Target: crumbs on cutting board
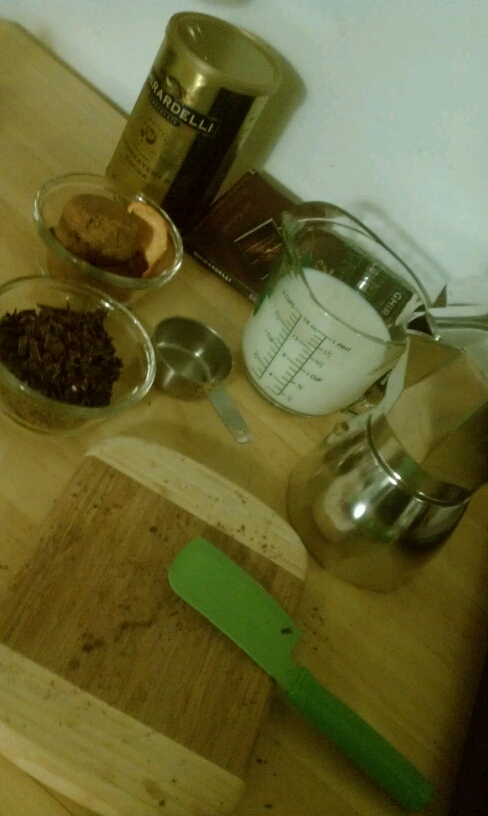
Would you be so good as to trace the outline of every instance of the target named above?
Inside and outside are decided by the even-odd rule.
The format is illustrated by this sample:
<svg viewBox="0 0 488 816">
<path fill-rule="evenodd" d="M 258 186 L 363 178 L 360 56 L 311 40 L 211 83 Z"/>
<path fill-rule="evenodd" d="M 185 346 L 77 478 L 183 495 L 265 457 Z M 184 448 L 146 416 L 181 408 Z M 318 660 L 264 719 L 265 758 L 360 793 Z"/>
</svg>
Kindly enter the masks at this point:
<svg viewBox="0 0 488 816">
<path fill-rule="evenodd" d="M 157 801 L 158 805 L 162 807 L 166 804 L 165 794 L 159 784 L 153 780 L 149 779 L 143 779 L 143 785 L 146 791 L 151 798 Z"/>
</svg>

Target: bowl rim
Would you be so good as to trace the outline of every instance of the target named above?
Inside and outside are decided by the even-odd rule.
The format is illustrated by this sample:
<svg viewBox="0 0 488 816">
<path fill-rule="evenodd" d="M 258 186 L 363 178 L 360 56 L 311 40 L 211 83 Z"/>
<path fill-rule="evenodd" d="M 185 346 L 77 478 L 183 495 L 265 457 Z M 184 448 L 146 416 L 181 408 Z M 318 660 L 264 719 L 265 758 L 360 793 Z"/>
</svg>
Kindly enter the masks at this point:
<svg viewBox="0 0 488 816">
<path fill-rule="evenodd" d="M 38 190 L 35 196 L 32 215 L 36 227 L 41 238 L 48 247 L 59 255 L 61 259 L 71 263 L 82 273 L 101 282 L 120 289 L 139 291 L 155 289 L 168 282 L 178 271 L 182 265 L 184 252 L 183 243 L 179 230 L 170 216 L 152 199 L 142 191 L 131 193 L 125 191 L 109 178 L 101 175 L 80 173 L 68 173 L 53 177 L 44 182 Z M 173 265 L 156 277 L 146 278 L 133 278 L 119 275 L 95 266 L 77 257 L 59 242 L 45 223 L 42 213 L 42 202 L 47 195 L 67 185 L 76 184 L 91 184 L 99 189 L 103 189 L 130 201 L 139 201 L 155 209 L 166 221 L 174 248 L 175 256 Z"/>
<path fill-rule="evenodd" d="M 140 334 L 148 367 L 143 382 L 125 397 L 115 403 L 104 406 L 82 406 L 53 399 L 44 395 L 20 380 L 0 361 L 0 377 L 11 390 L 19 391 L 42 408 L 63 412 L 74 418 L 93 420 L 100 416 L 107 417 L 114 416 L 136 405 L 149 391 L 153 385 L 156 373 L 156 358 L 154 349 L 149 335 L 139 319 L 121 303 L 92 286 L 79 282 L 49 278 L 42 275 L 30 275 L 9 280 L 0 286 L 0 300 L 4 293 L 19 288 L 28 283 L 39 282 L 47 288 L 64 290 L 79 294 L 92 296 L 102 308 L 105 304 L 110 311 L 123 315 Z"/>
</svg>

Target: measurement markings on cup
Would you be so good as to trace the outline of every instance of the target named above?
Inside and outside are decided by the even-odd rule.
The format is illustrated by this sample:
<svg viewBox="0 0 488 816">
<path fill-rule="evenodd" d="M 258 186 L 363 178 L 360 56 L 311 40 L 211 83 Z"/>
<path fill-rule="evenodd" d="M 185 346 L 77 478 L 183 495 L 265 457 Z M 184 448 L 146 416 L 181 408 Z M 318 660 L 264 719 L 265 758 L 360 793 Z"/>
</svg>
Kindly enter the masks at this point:
<svg viewBox="0 0 488 816">
<path fill-rule="evenodd" d="M 281 309 L 276 310 L 274 316 L 279 325 L 279 331 L 266 331 L 266 339 L 269 345 L 265 353 L 254 352 L 254 368 L 255 376 L 260 380 L 267 379 L 267 386 L 275 396 L 280 396 L 288 386 L 294 386 L 300 390 L 304 387 L 302 383 L 296 381 L 296 377 L 302 372 L 316 381 L 321 381 L 322 377 L 307 370 L 307 363 L 312 360 L 322 367 L 314 356 L 319 348 L 330 338 L 324 333 L 311 326 L 308 318 L 304 317 L 303 313 L 288 301 L 288 308 L 284 315 Z"/>
<path fill-rule="evenodd" d="M 302 344 L 302 349 L 298 355 L 293 361 L 289 360 L 290 366 L 283 372 L 283 376 L 277 378 L 277 383 L 281 388 L 275 391 L 275 395 L 280 395 L 288 386 L 293 384 L 295 378 L 305 367 L 308 362 L 313 358 L 315 353 L 326 339 L 326 335 L 316 331 L 314 335 L 306 342 L 296 340 Z"/>
<path fill-rule="evenodd" d="M 274 337 L 268 337 L 271 343 L 269 350 L 262 358 L 257 358 L 262 365 L 262 370 L 256 372 L 259 379 L 263 377 L 269 367 L 276 358 L 280 351 L 286 343 L 299 322 L 302 318 L 302 314 L 294 308 L 288 319 L 281 318 L 282 328 L 278 334 Z"/>
</svg>

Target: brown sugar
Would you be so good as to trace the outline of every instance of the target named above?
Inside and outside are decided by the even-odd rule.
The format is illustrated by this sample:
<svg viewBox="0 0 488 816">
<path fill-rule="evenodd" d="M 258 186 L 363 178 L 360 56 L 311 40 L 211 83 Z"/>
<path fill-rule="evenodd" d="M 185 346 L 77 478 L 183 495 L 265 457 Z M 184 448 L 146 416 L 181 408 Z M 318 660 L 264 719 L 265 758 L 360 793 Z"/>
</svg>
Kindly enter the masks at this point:
<svg viewBox="0 0 488 816">
<path fill-rule="evenodd" d="M 73 197 L 65 204 L 58 223 L 52 230 L 53 235 L 68 250 L 78 258 L 108 272 L 128 277 L 140 278 L 152 277 L 158 274 L 160 263 L 168 248 L 169 238 L 166 220 L 150 205 L 138 200 L 132 201 L 128 207 L 118 201 L 95 194 L 80 194 Z"/>
<path fill-rule="evenodd" d="M 137 253 L 141 254 L 141 244 L 143 232 L 143 225 L 138 217 L 128 212 L 124 205 L 117 201 L 99 195 L 81 194 L 75 196 L 68 201 L 63 209 L 58 225 L 54 229 L 55 237 L 68 249 L 79 258 L 102 268 L 117 267 L 132 262 Z"/>
</svg>

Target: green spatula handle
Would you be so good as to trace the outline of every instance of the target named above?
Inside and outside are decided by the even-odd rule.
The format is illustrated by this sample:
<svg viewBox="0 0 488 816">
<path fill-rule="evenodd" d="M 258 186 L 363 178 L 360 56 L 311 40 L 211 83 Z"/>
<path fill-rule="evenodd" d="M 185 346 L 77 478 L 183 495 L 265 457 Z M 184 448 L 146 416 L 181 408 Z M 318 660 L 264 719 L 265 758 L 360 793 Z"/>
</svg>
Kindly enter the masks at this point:
<svg viewBox="0 0 488 816">
<path fill-rule="evenodd" d="M 433 794 L 433 787 L 400 753 L 357 714 L 346 705 L 320 685 L 307 668 L 301 667 L 292 686 L 288 691 L 289 699 L 300 711 L 324 733 L 362 770 L 409 812 L 417 812 L 425 809 Z"/>
</svg>

